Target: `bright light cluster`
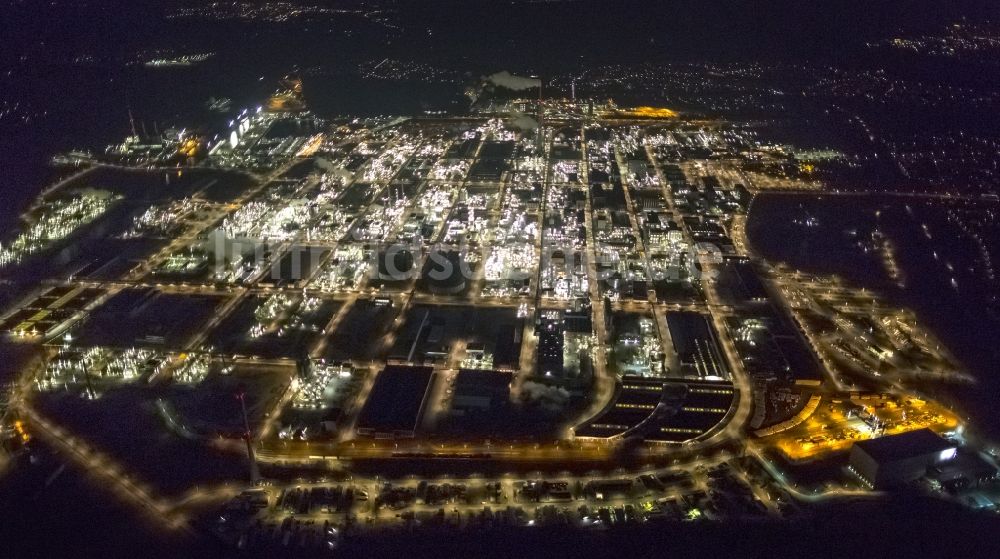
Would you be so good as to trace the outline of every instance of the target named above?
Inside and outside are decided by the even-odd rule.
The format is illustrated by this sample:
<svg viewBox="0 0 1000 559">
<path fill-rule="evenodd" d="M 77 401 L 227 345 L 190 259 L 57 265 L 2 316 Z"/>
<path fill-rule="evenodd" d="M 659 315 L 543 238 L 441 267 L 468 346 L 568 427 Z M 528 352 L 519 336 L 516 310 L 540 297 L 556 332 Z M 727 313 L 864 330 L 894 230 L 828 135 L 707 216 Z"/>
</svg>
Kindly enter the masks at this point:
<svg viewBox="0 0 1000 559">
<path fill-rule="evenodd" d="M 163 355 L 155 350 L 134 348 L 124 350 L 96 347 L 80 349 L 67 346 L 60 348 L 59 353 L 47 363 L 44 373 L 36 380 L 39 390 L 51 390 L 73 384 L 88 384 L 88 394 L 95 396 L 93 383 L 101 381 L 130 381 L 146 374 L 158 374 L 167 363 Z"/>
<path fill-rule="evenodd" d="M 348 365 L 343 364 L 331 365 L 313 363 L 310 373 L 306 379 L 298 381 L 298 388 L 292 400 L 292 407 L 299 409 L 322 409 L 328 406 L 335 398 L 338 391 L 352 379 L 352 368 Z"/>
<path fill-rule="evenodd" d="M 332 258 L 317 274 L 311 286 L 325 292 L 352 291 L 359 288 L 368 266 L 362 245 L 357 244 L 342 245 L 336 249 Z"/>
<path fill-rule="evenodd" d="M 67 237 L 83 226 L 95 220 L 107 211 L 111 204 L 121 198 L 104 191 L 86 191 L 70 198 L 55 199 L 45 205 L 36 221 L 20 234 L 7 246 L 0 245 L 0 266 L 19 263 L 25 257 L 48 248 L 58 241 Z"/>
<path fill-rule="evenodd" d="M 195 355 L 181 355 L 182 362 L 178 369 L 174 372 L 173 376 L 174 380 L 180 383 L 192 385 L 198 384 L 208 376 L 210 370 L 211 358 L 210 354 L 199 354 Z"/>
<path fill-rule="evenodd" d="M 203 209 L 207 204 L 203 201 L 190 198 L 184 198 L 165 205 L 153 205 L 142 214 L 133 218 L 131 228 L 123 234 L 123 238 L 132 238 L 146 236 L 165 236 L 171 234 L 183 222 L 185 217 L 192 213 Z"/>
</svg>

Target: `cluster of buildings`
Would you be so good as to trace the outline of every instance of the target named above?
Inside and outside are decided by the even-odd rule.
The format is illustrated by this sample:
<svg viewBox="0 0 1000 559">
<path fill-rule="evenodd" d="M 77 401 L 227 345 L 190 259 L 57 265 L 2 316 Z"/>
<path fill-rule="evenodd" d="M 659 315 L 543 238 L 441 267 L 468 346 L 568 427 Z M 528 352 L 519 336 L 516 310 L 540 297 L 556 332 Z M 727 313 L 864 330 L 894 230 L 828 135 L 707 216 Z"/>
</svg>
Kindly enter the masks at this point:
<svg viewBox="0 0 1000 559">
<path fill-rule="evenodd" d="M 0 244 L 0 267 L 17 264 L 29 256 L 49 248 L 59 241 L 66 238 L 84 226 L 94 221 L 104 214 L 118 198 L 109 192 L 94 190 L 87 190 L 67 196 L 60 196 L 44 201 L 41 207 L 33 215 L 29 215 L 30 222 L 25 229 L 8 242 Z"/>
<path fill-rule="evenodd" d="M 92 398 L 98 397 L 100 388 L 157 374 L 170 363 L 168 357 L 162 352 L 141 348 L 132 348 L 121 350 L 113 348 L 94 347 L 82 348 L 72 347 L 68 341 L 46 364 L 45 370 L 35 379 L 38 390 L 65 390 L 69 385 L 81 389 L 84 394 Z"/>
<path fill-rule="evenodd" d="M 809 333 L 777 308 L 772 286 L 741 244 L 738 222 L 751 200 L 743 164 L 746 134 L 717 123 L 676 122 L 673 111 L 651 108 L 632 111 L 590 102 L 513 102 L 508 111 L 466 118 L 319 120 L 306 109 L 300 83 L 292 80 L 259 110 L 240 113 L 224 137 L 207 140 L 180 133 L 172 148 L 127 141 L 118 156 L 163 165 L 170 150 L 207 165 L 268 174 L 258 184 L 208 202 L 203 184 L 198 195 L 155 201 L 144 213 L 129 215 L 121 239 L 180 240 L 129 269 L 130 287 L 97 290 L 72 284 L 50 290 L 3 320 L 4 331 L 49 342 L 52 356 L 36 383 L 40 390 L 73 389 L 94 396 L 125 381 L 155 377 L 197 392 L 215 372 L 231 381 L 234 359 L 296 369 L 295 380 L 273 392 L 277 428 L 260 445 L 267 457 L 320 456 L 303 443 L 337 446 L 365 438 L 375 456 L 407 457 L 424 437 L 447 437 L 488 447 L 493 439 L 556 440 L 567 426 L 577 447 L 607 448 L 623 442 L 641 442 L 654 451 L 734 436 L 729 425 L 741 404 L 760 439 L 788 431 L 792 443 L 848 448 L 853 438 L 794 431 L 821 406 L 822 365 L 808 348 Z M 992 480 L 988 468 L 953 468 L 962 455 L 955 445 L 928 432 L 916 431 L 852 444 L 849 469 L 867 487 L 878 488 L 925 479 L 944 487 Z M 116 197 L 88 192 L 50 202 L 30 230 L 0 250 L 0 265 L 40 251 L 103 215 Z M 871 345 L 901 347 L 911 336 L 904 327 L 854 316 L 833 321 L 836 328 Z M 85 338 L 58 343 L 69 323 Z M 482 446 L 461 455 L 471 460 L 490 455 Z M 824 310 L 803 296 L 790 306 Z M 585 489 L 593 496 L 617 491 L 612 485 Z"/>
</svg>

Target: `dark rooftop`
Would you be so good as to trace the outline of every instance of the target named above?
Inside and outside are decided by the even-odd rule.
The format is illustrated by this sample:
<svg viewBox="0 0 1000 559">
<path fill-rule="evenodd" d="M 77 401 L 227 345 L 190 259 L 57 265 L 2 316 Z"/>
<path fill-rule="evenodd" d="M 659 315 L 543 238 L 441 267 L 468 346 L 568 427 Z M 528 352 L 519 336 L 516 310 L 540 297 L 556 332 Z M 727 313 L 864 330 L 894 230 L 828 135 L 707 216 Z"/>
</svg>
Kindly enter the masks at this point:
<svg viewBox="0 0 1000 559">
<path fill-rule="evenodd" d="M 378 433 L 411 432 L 416 429 L 423 403 L 433 372 L 432 367 L 413 367 L 388 365 L 377 377 L 358 419 L 357 428 L 359 432 L 368 431 Z"/>
<path fill-rule="evenodd" d="M 938 435 L 929 429 L 921 429 L 901 434 L 857 442 L 854 446 L 861 449 L 872 458 L 879 462 L 890 462 L 916 456 L 941 452 L 955 447 L 956 445 Z"/>
</svg>

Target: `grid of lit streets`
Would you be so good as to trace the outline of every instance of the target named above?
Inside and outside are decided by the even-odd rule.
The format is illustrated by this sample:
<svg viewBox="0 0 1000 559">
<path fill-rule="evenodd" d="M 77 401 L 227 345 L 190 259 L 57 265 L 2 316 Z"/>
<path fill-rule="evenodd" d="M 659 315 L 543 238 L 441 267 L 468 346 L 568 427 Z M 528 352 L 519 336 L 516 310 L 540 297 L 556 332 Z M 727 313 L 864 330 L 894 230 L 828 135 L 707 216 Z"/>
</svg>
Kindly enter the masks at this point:
<svg viewBox="0 0 1000 559">
<path fill-rule="evenodd" d="M 969 497 L 976 484 L 945 492 L 959 471 L 977 480 L 996 474 L 993 459 L 962 439 L 956 414 L 905 387 L 912 381 L 963 376 L 953 358 L 907 313 L 833 278 L 811 277 L 755 258 L 745 234 L 748 213 L 761 190 L 815 196 L 823 185 L 766 165 L 785 156 L 758 145 L 749 126 L 687 119 L 665 108 L 631 109 L 577 100 L 511 101 L 474 116 L 365 119 L 324 122 L 306 110 L 299 83 L 291 80 L 260 109 L 242 111 L 225 132 L 213 136 L 174 131 L 154 138 L 132 136 L 45 193 L 17 237 L 0 245 L 5 273 L 43 274 L 47 281 L 7 309 L 1 326 L 12 342 L 39 349 L 8 397 L 4 427 L 9 449 L 36 436 L 58 447 L 127 500 L 178 529 L 207 528 L 237 547 L 335 547 L 344 534 L 439 526 L 527 526 L 567 522 L 591 529 L 641 522 L 807 515 L 812 501 L 876 496 L 892 482 L 865 469 L 861 441 L 918 433 L 938 440 L 933 460 L 915 477 L 936 493 Z"/>
</svg>

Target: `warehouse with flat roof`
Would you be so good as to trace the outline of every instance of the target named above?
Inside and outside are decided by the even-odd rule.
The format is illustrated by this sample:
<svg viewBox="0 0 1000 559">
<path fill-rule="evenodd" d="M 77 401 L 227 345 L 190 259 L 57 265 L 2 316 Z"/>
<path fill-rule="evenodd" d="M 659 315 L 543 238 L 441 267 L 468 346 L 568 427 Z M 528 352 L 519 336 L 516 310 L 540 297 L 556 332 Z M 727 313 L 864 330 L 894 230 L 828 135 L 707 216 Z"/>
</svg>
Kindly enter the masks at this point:
<svg viewBox="0 0 1000 559">
<path fill-rule="evenodd" d="M 422 415 L 427 394 L 430 388 L 433 371 L 432 367 L 416 367 L 388 365 L 378 375 L 357 420 L 357 434 L 364 436 L 373 436 L 378 438 L 399 437 L 413 437 Z"/>
<path fill-rule="evenodd" d="M 947 440 L 928 429 L 922 429 L 900 434 L 863 441 L 855 443 L 850 454 L 849 469 L 871 487 L 878 489 L 883 489 L 906 484 L 925 476 L 930 468 L 954 459 L 957 453 L 957 445 Z"/>
</svg>

